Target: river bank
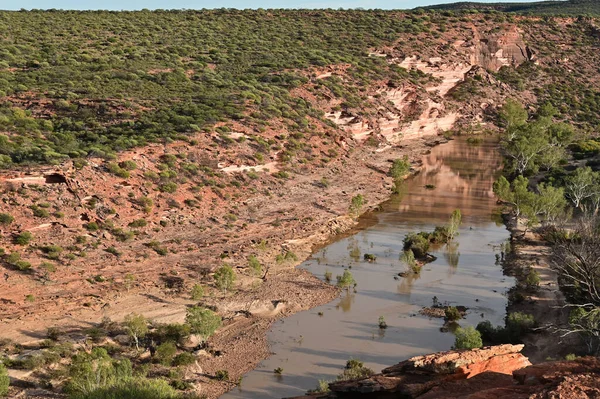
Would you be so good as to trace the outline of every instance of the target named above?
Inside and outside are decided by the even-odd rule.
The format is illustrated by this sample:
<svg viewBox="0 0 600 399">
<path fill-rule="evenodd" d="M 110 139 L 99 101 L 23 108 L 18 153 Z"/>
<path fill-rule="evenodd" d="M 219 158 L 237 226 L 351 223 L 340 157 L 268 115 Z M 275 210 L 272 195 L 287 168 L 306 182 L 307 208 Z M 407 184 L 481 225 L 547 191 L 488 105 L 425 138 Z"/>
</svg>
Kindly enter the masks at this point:
<svg viewBox="0 0 600 399">
<path fill-rule="evenodd" d="M 349 157 L 307 174 L 294 174 L 280 185 L 237 201 L 236 212 L 241 220 L 248 219 L 248 223 L 237 223 L 234 232 L 226 226 L 198 230 L 197 226 L 206 223 L 203 219 L 190 220 L 188 229 L 169 224 L 160 234 L 169 239 L 170 251 L 163 257 L 136 257 L 130 261 L 126 255 L 119 256 L 119 262 L 107 261 L 105 255 L 98 259 L 106 284 L 98 283 L 91 286 L 99 293 L 90 295 L 90 285 L 82 277 L 77 268 L 64 269 L 74 276 L 62 276 L 67 283 L 49 285 L 53 290 L 64 286 L 66 291 L 58 296 L 36 295 L 35 307 L 28 311 L 26 307 L 3 306 L 0 328 L 2 338 L 33 348 L 46 338 L 46 330 L 51 327 L 61 330 L 61 341 L 76 343 L 75 347 L 85 347 L 87 331 L 104 319 L 119 322 L 132 312 L 143 315 L 154 323 L 179 323 L 184 321 L 187 306 L 199 303 L 187 297 L 186 290 L 195 281 L 212 281 L 197 265 L 200 258 L 209 264 L 223 262 L 234 265 L 238 271 L 235 292 L 225 294 L 208 286 L 201 305 L 214 307 L 224 319 L 224 325 L 210 341 L 210 347 L 216 355 L 201 354 L 197 367 L 188 369 L 185 379 L 197 385 L 200 393 L 212 398 L 232 388 L 234 382 L 216 381 L 213 377 L 218 370 L 227 370 L 231 381 L 235 381 L 269 355 L 266 333 L 274 321 L 291 314 L 329 302 L 338 295 L 338 289 L 295 267 L 311 254 L 314 247 L 325 243 L 334 236 L 355 228 L 358 222 L 347 215 L 351 197 L 361 192 L 367 201 L 361 212 L 368 212 L 390 197 L 393 181 L 387 174 L 392 160 L 408 156 L 413 165 L 418 166 L 421 156 L 446 139 L 435 136 L 419 139 L 407 140 L 400 146 L 380 149 L 366 146 L 358 147 Z M 264 280 L 247 272 L 247 257 L 254 253 L 268 272 Z M 31 371 L 10 370 L 11 376 L 18 385 L 38 385 L 38 380 Z M 168 289 L 163 283 L 167 269 L 170 275 L 182 281 L 184 289 Z M 122 266 L 124 262 L 137 280 L 123 288 Z M 7 281 L 13 288 L 7 292 L 16 298 L 31 291 L 16 291 L 14 283 L 19 276 L 11 276 Z M 136 239 L 127 245 L 132 254 L 144 247 L 144 242 Z M 87 268 L 93 268 L 96 261 L 94 252 L 87 256 Z M 315 183 L 325 178 L 329 181 L 328 188 Z M 289 252 L 295 254 L 281 262 L 278 257 Z M 194 243 L 199 249 L 190 252 L 184 248 Z M 207 213 L 206 218 L 215 218 L 215 211 Z M 109 337 L 107 343 L 115 343 Z"/>
</svg>

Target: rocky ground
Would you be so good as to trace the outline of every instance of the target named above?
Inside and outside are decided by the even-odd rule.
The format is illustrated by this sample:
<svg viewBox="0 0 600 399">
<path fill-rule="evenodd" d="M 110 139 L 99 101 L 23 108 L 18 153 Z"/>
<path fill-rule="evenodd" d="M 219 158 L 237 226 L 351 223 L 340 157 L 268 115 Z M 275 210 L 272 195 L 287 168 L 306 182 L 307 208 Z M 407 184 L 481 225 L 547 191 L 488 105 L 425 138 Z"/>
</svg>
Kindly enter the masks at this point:
<svg viewBox="0 0 600 399">
<path fill-rule="evenodd" d="M 580 358 L 572 361 L 549 362 L 532 365 L 526 357 L 520 353 L 524 345 L 502 345 L 463 351 L 451 351 L 415 357 L 383 370 L 380 374 L 354 381 L 335 382 L 329 385 L 330 392 L 326 393 L 306 395 L 302 398 L 412 398 L 427 399 L 450 398 L 460 399 L 515 398 L 557 398 L 572 399 L 595 398 L 600 397 L 600 361 L 593 357 Z"/>
</svg>

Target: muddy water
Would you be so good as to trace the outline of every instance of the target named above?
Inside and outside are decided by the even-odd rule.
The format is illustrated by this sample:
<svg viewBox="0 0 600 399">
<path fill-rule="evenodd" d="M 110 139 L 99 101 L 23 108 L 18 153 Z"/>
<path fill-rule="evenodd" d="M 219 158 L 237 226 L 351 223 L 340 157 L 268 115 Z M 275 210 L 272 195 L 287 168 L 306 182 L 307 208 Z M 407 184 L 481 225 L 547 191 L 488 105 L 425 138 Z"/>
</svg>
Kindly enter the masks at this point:
<svg viewBox="0 0 600 399">
<path fill-rule="evenodd" d="M 385 203 L 381 212 L 369 215 L 365 225 L 370 226 L 352 236 L 334 242 L 316 253 L 301 265 L 322 279 L 328 270 L 335 277 L 349 267 L 358 284 L 355 292 L 343 292 L 339 298 L 327 305 L 294 315 L 276 323 L 269 334 L 273 355 L 244 377 L 241 385 L 221 398 L 280 398 L 303 394 L 306 390 L 315 388 L 319 379 L 333 380 L 349 358 L 359 359 L 376 371 L 415 355 L 450 349 L 454 341 L 452 333 L 440 331 L 444 320 L 427 318 L 417 313 L 423 306 L 431 306 L 433 297 L 450 304 L 467 306 L 469 310 L 466 319 L 460 321 L 460 326 L 475 325 L 486 318 L 496 325 L 502 323 L 505 313 L 507 291 L 513 284 L 512 279 L 502 275 L 502 270 L 495 262 L 501 243 L 507 240 L 509 233 L 494 215 L 497 210 L 492 191 L 492 183 L 499 173 L 501 159 L 492 140 L 473 146 L 460 139 L 436 147 L 425 157 L 421 173 L 406 182 L 402 194 Z M 397 275 L 407 268 L 400 259 L 403 238 L 408 232 L 431 231 L 437 225 L 446 224 L 453 209 L 461 209 L 463 222 L 454 245 L 437 247 L 430 251 L 438 259 L 424 267 L 420 275 L 403 278 Z M 383 315 L 389 327 L 383 331 L 378 328 L 378 317 Z M 362 260 L 365 253 L 375 254 L 378 258 L 373 264 Z M 281 376 L 272 371 L 280 366 L 284 370 Z"/>
</svg>

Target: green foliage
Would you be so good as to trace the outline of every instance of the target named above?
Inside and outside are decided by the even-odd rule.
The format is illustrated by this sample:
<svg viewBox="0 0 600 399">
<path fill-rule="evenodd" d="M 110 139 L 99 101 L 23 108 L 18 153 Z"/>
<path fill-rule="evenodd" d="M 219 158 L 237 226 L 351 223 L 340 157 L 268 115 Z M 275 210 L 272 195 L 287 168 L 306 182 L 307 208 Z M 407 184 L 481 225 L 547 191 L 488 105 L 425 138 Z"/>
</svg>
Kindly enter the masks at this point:
<svg viewBox="0 0 600 399">
<path fill-rule="evenodd" d="M 526 288 L 531 291 L 534 291 L 538 289 L 541 281 L 540 275 L 535 269 L 531 268 L 530 268 L 526 278 L 525 281 Z"/>
<path fill-rule="evenodd" d="M 356 282 L 352 274 L 349 270 L 344 270 L 343 274 L 340 276 L 336 276 L 337 282 L 337 286 L 343 289 L 348 289 L 356 285 Z"/>
<path fill-rule="evenodd" d="M 229 381 L 229 374 L 227 370 L 217 370 L 215 374 L 215 379 L 219 381 Z"/>
<path fill-rule="evenodd" d="M 147 321 L 143 315 L 139 315 L 134 313 L 130 313 L 132 314 L 127 315 L 124 322 L 124 326 L 128 334 L 134 341 L 137 349 L 139 349 L 139 339 L 143 338 L 148 332 L 148 325 Z"/>
<path fill-rule="evenodd" d="M 445 308 L 445 319 L 449 321 L 456 321 L 462 318 L 462 317 L 459 311 L 456 307 L 452 306 L 449 306 Z"/>
<path fill-rule="evenodd" d="M 251 270 L 253 275 L 258 277 L 261 276 L 262 272 L 262 266 L 255 255 L 251 255 L 248 260 L 250 270 Z"/>
<path fill-rule="evenodd" d="M 459 209 L 457 209 L 452 212 L 447 228 L 447 240 L 451 242 L 458 233 L 458 229 L 460 226 L 462 222 L 462 217 L 461 213 Z"/>
<path fill-rule="evenodd" d="M 378 320 L 378 327 L 381 329 L 386 329 L 388 327 L 386 322 L 384 316 L 380 316 Z"/>
<path fill-rule="evenodd" d="M 144 227 L 147 225 L 147 221 L 144 219 L 138 219 L 128 224 L 130 225 L 127 226 L 134 228 Z"/>
<path fill-rule="evenodd" d="M 165 366 L 170 366 L 177 351 L 177 348 L 174 342 L 169 341 L 161 344 L 156 348 L 155 357 L 156 361 Z"/>
<path fill-rule="evenodd" d="M 16 244 L 24 246 L 24 245 L 28 245 L 33 238 L 33 235 L 29 232 L 27 231 L 23 231 L 25 232 L 22 232 L 16 236 L 15 235 L 14 241 Z"/>
<path fill-rule="evenodd" d="M 194 306 L 187 309 L 186 322 L 190 327 L 191 333 L 199 336 L 204 340 L 206 340 L 221 326 L 222 320 L 220 316 L 211 310 L 198 306 Z"/>
<path fill-rule="evenodd" d="M 181 395 L 164 380 L 158 379 L 134 378 L 127 378 L 106 386 L 99 387 L 88 392 L 72 394 L 68 399 L 180 399 Z"/>
<path fill-rule="evenodd" d="M 204 288 L 199 284 L 195 284 L 192 288 L 190 295 L 193 300 L 200 300 L 203 298 L 204 294 Z"/>
<path fill-rule="evenodd" d="M 356 359 L 348 360 L 344 369 L 342 373 L 336 377 L 336 381 L 342 381 L 358 379 L 369 377 L 374 374 L 373 370 L 364 366 L 364 363 Z"/>
<path fill-rule="evenodd" d="M 14 220 L 14 218 L 12 215 L 5 213 L 0 213 L 0 225 L 7 225 L 11 224 Z"/>
<path fill-rule="evenodd" d="M 183 352 L 181 353 L 176 355 L 173 359 L 172 364 L 177 367 L 180 366 L 187 366 L 195 363 L 196 361 L 196 356 L 195 356 L 191 353 L 187 352 Z"/>
<path fill-rule="evenodd" d="M 454 349 L 470 349 L 479 348 L 483 346 L 481 335 L 476 329 L 471 326 L 465 328 L 459 327 L 455 332 L 455 338 Z"/>
<path fill-rule="evenodd" d="M 171 341 L 178 344 L 182 343 L 189 337 L 191 333 L 191 329 L 190 325 L 186 324 L 179 324 L 174 323 L 170 324 L 162 324 L 158 326 L 156 331 L 153 334 L 159 342 L 164 342 Z"/>
<path fill-rule="evenodd" d="M 120 360 L 112 359 L 104 348 L 95 347 L 90 353 L 82 352 L 78 353 L 72 360 L 69 370 L 69 380 L 66 387 L 67 392 L 71 393 L 73 398 L 86 398 L 97 390 L 106 389 L 130 379 L 132 375 L 132 369 L 131 362 L 127 359 Z"/>
<path fill-rule="evenodd" d="M 410 250 L 417 259 L 425 257 L 429 248 L 430 244 L 429 239 L 420 234 L 410 233 L 406 235 L 403 241 L 403 250 L 406 251 Z"/>
<path fill-rule="evenodd" d="M 352 215 L 356 216 L 361 213 L 360 212 L 364 204 L 364 198 L 361 194 L 357 194 L 352 198 L 350 208 L 349 206 L 349 211 Z"/>
<path fill-rule="evenodd" d="M 7 395 L 9 390 L 10 380 L 7 373 L 6 367 L 0 362 L 0 397 L 3 397 Z"/>
<path fill-rule="evenodd" d="M 508 314 L 506 321 L 506 328 L 510 331 L 511 335 L 519 337 L 534 328 L 536 323 L 533 315 L 528 314 L 520 312 L 513 312 Z"/>
<path fill-rule="evenodd" d="M 231 266 L 225 264 L 218 269 L 214 274 L 213 279 L 214 277 L 215 286 L 219 289 L 224 290 L 222 291 L 227 291 L 233 288 L 236 278 L 235 272 Z"/>
</svg>

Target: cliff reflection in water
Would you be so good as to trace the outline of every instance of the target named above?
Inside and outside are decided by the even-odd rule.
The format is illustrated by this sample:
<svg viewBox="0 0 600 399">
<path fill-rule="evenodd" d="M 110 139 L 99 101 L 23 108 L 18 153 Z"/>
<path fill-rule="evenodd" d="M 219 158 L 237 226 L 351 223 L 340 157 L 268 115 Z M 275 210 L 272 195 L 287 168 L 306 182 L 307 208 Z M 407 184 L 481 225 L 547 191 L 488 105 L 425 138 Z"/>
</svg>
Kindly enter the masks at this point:
<svg viewBox="0 0 600 399">
<path fill-rule="evenodd" d="M 502 166 L 501 159 L 497 156 L 496 141 L 489 139 L 478 145 L 471 145 L 462 140 L 455 140 L 437 148 L 424 158 L 421 171 L 417 176 L 405 182 L 401 195 L 388 203 L 388 210 L 401 211 L 393 214 L 403 221 L 418 220 L 422 223 L 431 222 L 435 224 L 445 217 L 449 216 L 454 209 L 461 209 L 462 213 L 472 216 L 490 216 L 490 209 L 496 206 L 492 186 Z M 489 218 L 477 219 L 477 223 L 488 222 Z M 428 185 L 433 185 L 431 189 L 424 188 Z"/>
</svg>

